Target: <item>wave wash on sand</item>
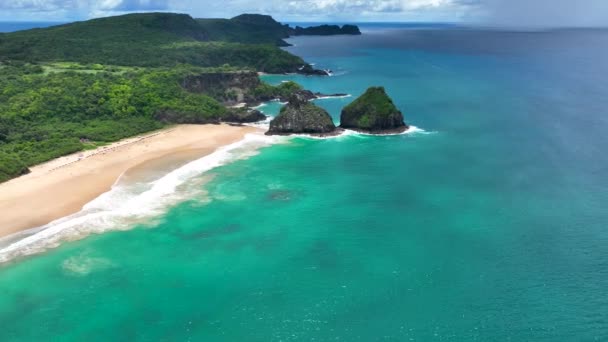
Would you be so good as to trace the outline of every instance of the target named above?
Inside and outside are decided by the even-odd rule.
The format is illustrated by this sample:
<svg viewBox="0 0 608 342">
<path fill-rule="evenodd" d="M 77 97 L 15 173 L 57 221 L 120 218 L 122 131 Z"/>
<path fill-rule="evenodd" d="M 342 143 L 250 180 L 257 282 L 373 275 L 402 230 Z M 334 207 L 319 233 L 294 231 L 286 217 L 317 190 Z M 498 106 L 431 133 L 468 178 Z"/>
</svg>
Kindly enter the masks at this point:
<svg viewBox="0 0 608 342">
<path fill-rule="evenodd" d="M 234 161 L 247 158 L 257 154 L 259 149 L 278 143 L 284 143 L 293 138 L 320 140 L 353 137 L 364 137 L 369 135 L 345 129 L 341 134 L 331 137 L 319 137 L 302 134 L 295 134 L 288 136 L 266 136 L 259 133 L 247 133 L 242 140 L 219 148 L 214 152 L 184 165 L 164 175 L 160 174 L 152 180 L 142 181 L 121 181 L 126 177 L 121 176 L 115 183 L 111 190 L 102 194 L 84 206 L 81 211 L 54 221 L 46 225 L 17 233 L 0 239 L 0 264 L 22 257 L 43 252 L 49 249 L 57 247 L 63 242 L 81 239 L 91 234 L 97 234 L 109 231 L 131 229 L 137 225 L 152 222 L 154 218 L 159 217 L 174 205 L 182 201 L 202 196 L 203 189 L 201 175 L 216 168 Z M 429 133 L 412 125 L 408 130 L 402 133 L 387 135 L 422 134 Z M 268 120 L 250 126 L 264 130 L 268 128 Z"/>
<path fill-rule="evenodd" d="M 214 152 L 174 170 L 150 182 L 136 182 L 125 184 L 118 182 L 110 190 L 84 206 L 81 211 L 50 223 L 46 225 L 0 239 L 0 263 L 4 263 L 20 257 L 36 254 L 58 246 L 63 242 L 81 239 L 91 234 L 115 230 L 129 229 L 138 223 L 144 223 L 164 213 L 170 206 L 192 197 L 197 192 L 201 191 L 201 186 L 184 187 L 203 173 L 236 160 L 247 158 L 256 154 L 258 149 L 286 139 L 279 137 L 269 137 L 259 134 L 247 134 L 242 140 L 219 148 Z"/>
</svg>

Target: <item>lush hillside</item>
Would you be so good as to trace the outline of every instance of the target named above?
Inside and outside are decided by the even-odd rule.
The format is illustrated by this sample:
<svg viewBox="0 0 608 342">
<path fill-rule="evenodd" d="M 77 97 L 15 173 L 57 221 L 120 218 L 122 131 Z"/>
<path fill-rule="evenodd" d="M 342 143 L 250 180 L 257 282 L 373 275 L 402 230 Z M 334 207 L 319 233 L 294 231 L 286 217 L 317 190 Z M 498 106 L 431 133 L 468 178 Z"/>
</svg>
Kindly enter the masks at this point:
<svg viewBox="0 0 608 342">
<path fill-rule="evenodd" d="M 198 19 L 198 21 L 203 27 L 207 35 L 207 38 L 214 41 L 222 41 L 252 44 L 270 44 L 280 46 L 288 46 L 289 44 L 282 40 L 291 36 L 310 35 L 360 35 L 361 33 L 358 27 L 354 25 L 328 25 L 312 26 L 304 28 L 299 26 L 293 28 L 286 24 L 282 24 L 278 22 L 270 16 L 254 14 L 245 14 L 229 19 Z"/>
<path fill-rule="evenodd" d="M 230 19 L 199 19 L 197 20 L 204 29 L 210 40 L 242 43 L 251 44 L 267 44 L 281 46 L 285 46 L 289 45 L 282 39 L 289 37 L 290 29 L 287 25 L 283 25 L 276 21 L 270 16 L 251 14 L 244 14 Z"/>
<path fill-rule="evenodd" d="M 206 28 L 188 15 L 165 13 L 146 13 L 104 18 L 41 29 L 28 30 L 0 35 L 0 61 L 20 60 L 29 62 L 68 61 L 83 63 L 96 63 L 117 65 L 154 67 L 187 64 L 204 67 L 214 67 L 226 64 L 273 73 L 294 72 L 306 64 L 302 59 L 280 49 L 273 45 L 261 45 L 233 43 L 229 36 L 239 36 L 238 29 L 225 30 L 225 36 L 222 36 L 223 28 L 212 25 Z M 260 36 L 266 35 L 261 31 Z"/>
<path fill-rule="evenodd" d="M 402 132 L 408 128 L 404 121 L 403 115 L 395 105 L 393 101 L 388 95 L 383 87 L 371 87 L 363 94 L 350 104 L 343 108 L 340 119 L 342 128 L 352 129 L 369 133 L 397 133 Z"/>
<path fill-rule="evenodd" d="M 268 16 L 244 15 L 229 19 L 214 19 L 196 20 L 187 15 L 166 13 L 146 13 L 104 18 L 40 29 L 0 34 L 0 182 L 27 173 L 27 167 L 67 154 L 159 128 L 171 123 L 197 123 L 216 122 L 233 118 L 256 118 L 255 114 L 236 112 L 227 109 L 224 104 L 243 101 L 253 102 L 278 97 L 284 98 L 302 88 L 292 83 L 274 87 L 259 82 L 255 70 L 273 73 L 296 72 L 307 74 L 323 74 L 299 58 L 277 47 L 293 30 Z M 199 89 L 187 86 L 189 79 L 206 86 Z M 223 80 L 230 86 L 223 86 L 205 80 Z M 251 80 L 242 83 L 239 78 Z"/>
<path fill-rule="evenodd" d="M 94 63 L 128 66 L 153 67 L 167 67 L 183 64 L 189 64 L 202 67 L 217 67 L 227 64 L 237 67 L 272 73 L 287 73 L 324 74 L 315 71 L 302 59 L 278 48 L 287 45 L 283 40 L 291 35 L 302 35 L 361 34 L 356 26 L 346 25 L 342 27 L 326 25 L 307 28 L 291 28 L 276 21 L 270 16 L 247 14 L 228 19 L 196 19 L 184 14 L 162 13 L 143 13 L 104 18 L 39 29 L 0 34 L 0 61 L 48 62 L 67 61 L 87 64 Z"/>
<path fill-rule="evenodd" d="M 194 114 L 208 118 L 220 117 L 226 110 L 214 100 L 202 95 L 188 93 L 179 87 L 177 82 L 186 70 L 172 70 L 116 72 L 65 72 L 44 74 L 44 69 L 39 66 L 5 66 L 0 69 L 0 152 L 1 168 L 19 172 L 13 165 L 33 165 L 63 155 L 158 128 L 162 126 L 153 116 L 160 110 L 168 109 Z M 0 181 L 8 176 L 0 171 Z"/>
<path fill-rule="evenodd" d="M 22 174 L 25 168 L 57 157 L 163 127 L 172 121 L 182 123 L 204 123 L 221 121 L 231 113 L 216 100 L 205 94 L 187 91 L 182 85 L 187 78 L 202 74 L 225 73 L 225 70 L 214 70 L 189 67 L 146 69 L 61 64 L 43 65 L 11 65 L 0 65 L 0 147 L 0 182 Z M 262 95 L 278 94 L 287 90 L 286 86 L 276 88 L 260 83 L 255 86 Z"/>
</svg>

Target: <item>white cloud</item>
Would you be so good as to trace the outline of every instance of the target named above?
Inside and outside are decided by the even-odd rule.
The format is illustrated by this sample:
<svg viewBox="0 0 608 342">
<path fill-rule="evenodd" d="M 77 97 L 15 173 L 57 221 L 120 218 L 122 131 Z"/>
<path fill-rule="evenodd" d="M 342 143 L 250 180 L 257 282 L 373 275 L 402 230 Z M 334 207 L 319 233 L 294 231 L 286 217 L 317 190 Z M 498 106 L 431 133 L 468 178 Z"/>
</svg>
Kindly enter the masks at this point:
<svg viewBox="0 0 608 342">
<path fill-rule="evenodd" d="M 353 21 L 362 20 L 432 20 L 437 19 L 446 20 L 456 20 L 466 12 L 466 8 L 460 2 L 472 0 L 268 0 L 264 1 L 254 0 L 226 0 L 222 1 L 212 0 L 0 0 L 0 20 L 27 18 L 31 20 L 53 18 L 58 20 L 73 19 L 83 19 L 129 12 L 161 10 L 185 12 L 198 17 L 229 17 L 244 13 L 259 13 L 270 14 L 280 19 L 287 20 L 293 19 L 302 20 L 328 20 L 337 19 Z"/>
<path fill-rule="evenodd" d="M 276 19 L 287 21 L 463 21 L 503 26 L 579 26 L 606 25 L 608 21 L 608 0 L 218 0 L 0 0 L 0 20 L 71 20 L 112 15 L 137 11 L 172 11 L 191 14 L 196 17 L 230 17 L 244 13 L 259 13 L 273 15 Z"/>
<path fill-rule="evenodd" d="M 264 1 L 246 0 L 227 0 L 220 3 L 214 2 L 203 2 L 191 0 L 183 2 L 174 0 L 172 4 L 174 8 L 183 10 L 200 17 L 221 16 L 227 17 L 243 13 L 257 13 L 270 14 L 281 20 L 334 20 L 357 21 L 382 20 L 459 20 L 471 6 L 470 1 L 476 0 L 268 0 Z"/>
<path fill-rule="evenodd" d="M 608 23 L 608 1 L 603 0 L 490 0 L 486 0 L 480 5 L 483 11 L 482 22 L 491 25 L 503 26 L 532 27 L 573 26 L 606 26 Z"/>
</svg>

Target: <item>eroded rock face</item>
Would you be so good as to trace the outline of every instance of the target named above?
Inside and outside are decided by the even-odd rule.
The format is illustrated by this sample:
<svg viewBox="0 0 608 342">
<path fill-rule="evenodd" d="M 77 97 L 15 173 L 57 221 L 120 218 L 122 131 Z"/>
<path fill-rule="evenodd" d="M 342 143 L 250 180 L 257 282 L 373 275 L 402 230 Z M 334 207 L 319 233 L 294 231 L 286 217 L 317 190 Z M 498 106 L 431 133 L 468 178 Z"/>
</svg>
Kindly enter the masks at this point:
<svg viewBox="0 0 608 342">
<path fill-rule="evenodd" d="M 266 115 L 257 110 L 253 109 L 245 108 L 233 108 L 226 111 L 228 112 L 222 117 L 222 122 L 237 123 L 250 123 L 262 121 L 266 119 Z"/>
<path fill-rule="evenodd" d="M 405 123 L 402 113 L 398 110 L 391 99 L 387 94 L 383 87 L 371 87 L 362 95 L 342 110 L 340 127 L 373 134 L 399 133 L 409 129 Z"/>
<path fill-rule="evenodd" d="M 296 93 L 291 96 L 287 105 L 281 109 L 280 113 L 275 119 L 271 121 L 269 131 L 265 134 L 270 135 L 309 134 L 322 135 L 331 135 L 336 133 L 336 127 L 330 115 L 322 108 L 317 106 L 313 103 L 309 102 L 305 96 Z"/>
<path fill-rule="evenodd" d="M 190 75 L 185 78 L 182 83 L 182 87 L 190 92 L 205 94 L 225 104 L 231 104 L 243 102 L 248 102 L 254 100 L 251 96 L 252 91 L 261 84 L 261 82 L 256 72 L 210 72 L 208 73 L 202 73 L 195 75 Z"/>
</svg>

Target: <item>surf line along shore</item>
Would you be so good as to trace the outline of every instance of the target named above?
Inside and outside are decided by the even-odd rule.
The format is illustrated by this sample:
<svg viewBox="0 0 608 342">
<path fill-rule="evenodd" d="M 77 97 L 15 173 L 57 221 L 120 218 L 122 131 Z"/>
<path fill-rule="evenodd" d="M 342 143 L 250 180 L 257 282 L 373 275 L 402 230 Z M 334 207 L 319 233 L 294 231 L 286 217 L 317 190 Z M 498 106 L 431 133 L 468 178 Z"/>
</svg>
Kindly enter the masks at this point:
<svg viewBox="0 0 608 342">
<path fill-rule="evenodd" d="M 214 152 L 218 148 L 242 140 L 246 134 L 263 132 L 258 127 L 222 125 L 180 125 L 119 141 L 109 145 L 55 159 L 31 168 L 31 173 L 0 184 L 0 237 L 4 237 L 24 230 L 41 226 L 63 217 L 73 214 L 81 210 L 83 206 L 100 195 L 110 190 L 120 176 L 130 169 L 147 165 L 153 165 L 153 161 L 169 158 L 176 167 Z"/>
</svg>

